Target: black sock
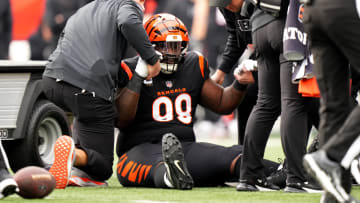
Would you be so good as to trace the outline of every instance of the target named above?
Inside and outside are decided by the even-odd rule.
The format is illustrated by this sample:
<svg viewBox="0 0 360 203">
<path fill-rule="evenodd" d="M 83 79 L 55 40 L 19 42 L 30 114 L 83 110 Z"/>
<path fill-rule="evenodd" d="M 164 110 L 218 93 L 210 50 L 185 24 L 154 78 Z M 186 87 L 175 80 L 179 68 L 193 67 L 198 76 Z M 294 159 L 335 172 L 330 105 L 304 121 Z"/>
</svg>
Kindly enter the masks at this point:
<svg viewBox="0 0 360 203">
<path fill-rule="evenodd" d="M 154 183 L 157 189 L 158 188 L 168 188 L 168 187 L 165 182 L 164 180 L 164 176 L 166 172 L 166 169 L 164 164 L 161 164 L 155 169 L 154 174 Z"/>
</svg>

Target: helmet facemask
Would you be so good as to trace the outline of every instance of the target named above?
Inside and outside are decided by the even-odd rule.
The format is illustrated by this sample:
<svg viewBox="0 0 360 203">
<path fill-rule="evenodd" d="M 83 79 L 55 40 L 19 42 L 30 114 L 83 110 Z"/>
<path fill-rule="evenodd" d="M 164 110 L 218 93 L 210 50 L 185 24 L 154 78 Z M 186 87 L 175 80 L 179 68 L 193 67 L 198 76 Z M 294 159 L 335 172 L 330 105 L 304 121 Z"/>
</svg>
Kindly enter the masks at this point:
<svg viewBox="0 0 360 203">
<path fill-rule="evenodd" d="M 160 60 L 161 72 L 165 74 L 171 74 L 177 71 L 178 64 L 179 64 L 187 49 L 187 42 L 183 41 L 180 35 L 168 35 L 165 41 L 154 42 L 155 46 L 155 49 L 161 53 L 162 55 L 162 59 Z"/>
</svg>

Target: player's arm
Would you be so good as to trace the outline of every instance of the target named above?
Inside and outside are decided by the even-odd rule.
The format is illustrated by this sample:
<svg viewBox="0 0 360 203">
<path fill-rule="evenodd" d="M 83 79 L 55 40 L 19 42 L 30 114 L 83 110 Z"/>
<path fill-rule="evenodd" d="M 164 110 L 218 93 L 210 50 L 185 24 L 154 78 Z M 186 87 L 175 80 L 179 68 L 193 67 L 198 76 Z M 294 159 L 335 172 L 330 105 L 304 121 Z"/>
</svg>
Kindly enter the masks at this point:
<svg viewBox="0 0 360 203">
<path fill-rule="evenodd" d="M 132 47 L 139 53 L 140 57 L 146 61 L 148 72 L 147 79 L 154 77 L 159 74 L 160 70 L 160 64 L 159 60 L 160 58 L 158 54 L 156 54 L 155 50 L 151 43 L 147 34 L 143 26 L 143 13 L 138 6 L 129 4 L 125 6 L 120 7 L 117 18 L 118 27 L 121 32 L 125 37 Z"/>
<path fill-rule="evenodd" d="M 206 107 L 212 110 L 217 113 L 224 114 L 228 114 L 232 112 L 241 102 L 245 94 L 246 89 L 248 84 L 256 83 L 255 82 L 252 72 L 257 70 L 257 62 L 252 60 L 244 60 L 234 71 L 234 78 L 236 79 L 231 86 L 224 88 L 220 86 L 214 81 L 210 79 L 205 80 L 203 85 L 201 94 L 202 104 Z"/>
<path fill-rule="evenodd" d="M 132 122 L 135 117 L 137 110 L 138 103 L 143 82 L 145 78 L 140 76 L 139 72 L 146 70 L 146 65 L 144 61 L 140 58 L 139 59 L 134 72 L 132 72 L 125 62 L 121 63 L 122 72 L 127 76 L 128 81 L 124 87 L 118 90 L 115 102 L 117 110 L 117 114 L 118 118 L 117 119 L 116 126 L 120 129 L 128 125 Z"/>
<path fill-rule="evenodd" d="M 116 126 L 120 129 L 130 124 L 133 120 L 136 114 L 137 110 L 138 103 L 140 95 L 140 93 L 135 91 L 127 86 L 127 87 L 122 88 L 118 93 L 116 98 L 117 118 Z M 134 77 L 132 79 L 129 83 L 138 83 Z"/>
<path fill-rule="evenodd" d="M 247 85 L 240 84 L 235 80 L 231 86 L 225 88 L 215 83 L 212 79 L 208 78 L 204 83 L 202 88 L 201 95 L 202 105 L 215 112 L 221 114 L 230 114 L 241 102 L 245 94 L 246 88 Z"/>
</svg>

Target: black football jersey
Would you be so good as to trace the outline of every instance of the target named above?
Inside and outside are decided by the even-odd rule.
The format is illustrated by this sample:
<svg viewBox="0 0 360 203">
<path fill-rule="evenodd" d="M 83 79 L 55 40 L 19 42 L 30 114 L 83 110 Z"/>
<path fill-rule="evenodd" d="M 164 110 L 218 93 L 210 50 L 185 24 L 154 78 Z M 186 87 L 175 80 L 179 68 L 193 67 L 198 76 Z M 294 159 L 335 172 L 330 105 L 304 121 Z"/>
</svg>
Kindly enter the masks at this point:
<svg viewBox="0 0 360 203">
<path fill-rule="evenodd" d="M 137 112 L 135 118 L 131 124 L 122 130 L 124 142 L 122 143 L 128 149 L 135 145 L 145 142 L 151 142 L 153 143 L 160 142 L 163 134 L 171 132 L 177 136 L 180 141 L 195 141 L 195 136 L 193 130 L 193 123 L 197 105 L 201 100 L 201 92 L 204 81 L 209 78 L 209 70 L 207 61 L 199 52 L 187 52 L 183 59 L 179 65 L 176 72 L 172 74 L 165 74 L 161 73 L 152 80 L 152 85 L 143 84 L 140 96 Z M 137 63 L 138 57 L 123 60 L 122 65 L 122 71 L 126 72 L 128 77 L 123 78 L 119 86 L 125 86 L 131 77 L 135 69 Z"/>
</svg>

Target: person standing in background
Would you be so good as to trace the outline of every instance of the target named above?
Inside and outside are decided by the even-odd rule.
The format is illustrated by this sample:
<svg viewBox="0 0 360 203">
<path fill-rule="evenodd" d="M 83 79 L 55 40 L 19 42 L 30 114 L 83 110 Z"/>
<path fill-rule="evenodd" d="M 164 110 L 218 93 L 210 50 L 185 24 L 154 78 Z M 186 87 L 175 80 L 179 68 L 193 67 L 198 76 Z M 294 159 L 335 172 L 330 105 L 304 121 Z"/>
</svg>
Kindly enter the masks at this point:
<svg viewBox="0 0 360 203">
<path fill-rule="evenodd" d="M 63 29 L 68 19 L 80 8 L 93 0 L 46 0 L 45 14 L 44 15 L 38 29 L 29 39 L 31 50 L 31 60 L 43 60 L 48 58 L 51 53 L 55 50 L 58 40 Z"/>
<path fill-rule="evenodd" d="M 320 114 L 319 137 L 320 147 L 318 151 L 304 156 L 304 165 L 310 174 L 317 179 L 325 191 L 322 196 L 320 202 L 326 203 L 343 202 L 358 202 L 350 195 L 352 184 L 349 168 L 354 158 L 359 155 L 360 151 L 359 145 L 360 143 L 360 108 L 357 104 L 353 109 L 353 100 L 350 96 L 349 78 L 351 69 L 360 74 L 360 1 L 356 0 L 347 0 L 349 1 L 335 0 L 330 1 L 324 0 L 305 1 L 304 20 L 305 31 L 309 34 L 310 48 L 314 56 L 314 71 L 320 91 Z"/>
</svg>

